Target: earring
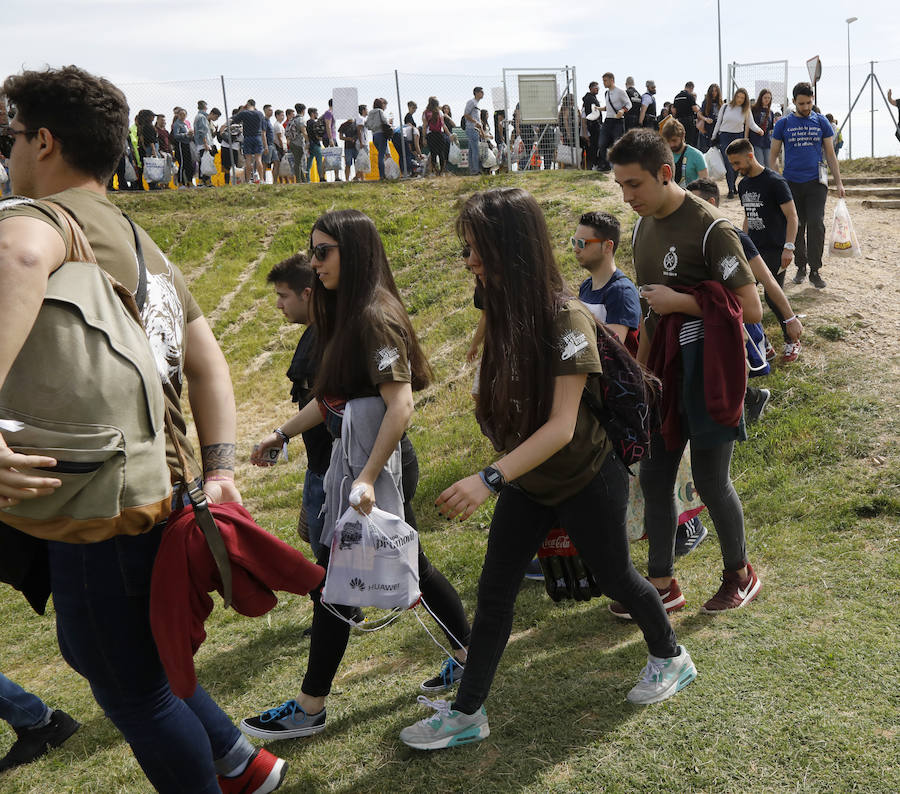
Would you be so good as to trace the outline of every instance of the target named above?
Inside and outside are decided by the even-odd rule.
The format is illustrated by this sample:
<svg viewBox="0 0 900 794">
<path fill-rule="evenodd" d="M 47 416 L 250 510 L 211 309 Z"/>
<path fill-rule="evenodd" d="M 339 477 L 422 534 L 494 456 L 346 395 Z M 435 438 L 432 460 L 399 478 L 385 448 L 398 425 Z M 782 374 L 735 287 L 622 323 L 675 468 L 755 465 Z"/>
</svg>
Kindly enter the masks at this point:
<svg viewBox="0 0 900 794">
<path fill-rule="evenodd" d="M 664 186 L 667 186 L 668 184 L 668 180 L 664 180 L 663 183 Z"/>
</svg>

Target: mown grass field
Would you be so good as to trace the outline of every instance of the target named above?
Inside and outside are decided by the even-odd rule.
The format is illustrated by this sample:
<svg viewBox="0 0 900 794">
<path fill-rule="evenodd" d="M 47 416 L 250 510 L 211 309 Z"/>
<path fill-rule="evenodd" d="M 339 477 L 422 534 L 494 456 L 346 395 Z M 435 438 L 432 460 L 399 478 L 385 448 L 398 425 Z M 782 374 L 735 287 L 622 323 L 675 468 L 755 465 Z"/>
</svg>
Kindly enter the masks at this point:
<svg viewBox="0 0 900 794">
<path fill-rule="evenodd" d="M 441 654 L 411 615 L 381 633 L 353 636 L 329 703 L 328 729 L 317 737 L 269 746 L 291 763 L 284 792 L 573 792 L 900 791 L 898 607 L 900 572 L 900 478 L 897 466 L 897 362 L 854 354 L 833 331 L 844 318 L 816 313 L 815 297 L 805 293 L 794 304 L 808 315 L 803 357 L 790 368 L 778 367 L 766 384 L 775 395 L 771 410 L 736 452 L 732 473 L 745 507 L 749 555 L 764 582 L 760 597 L 749 608 L 717 617 L 699 615 L 699 607 L 718 587 L 721 561 L 714 538 L 677 564 L 677 574 L 689 604 L 672 622 L 700 670 L 696 682 L 666 703 L 641 709 L 624 700 L 647 656 L 638 628 L 615 621 L 602 598 L 580 605 L 553 605 L 539 584 L 523 583 L 510 642 L 487 705 L 493 735 L 477 746 L 431 754 L 416 753 L 398 742 L 398 730 L 426 714 L 415 703 L 419 683 L 439 668 Z M 357 207 L 371 215 L 380 229 L 401 291 L 436 372 L 436 384 L 419 395 L 411 434 L 423 469 L 416 504 L 426 552 L 455 585 L 472 613 L 491 504 L 463 524 L 443 521 L 431 504 L 440 489 L 493 460 L 472 416 L 469 393 L 474 370 L 463 359 L 478 317 L 452 225 L 460 202 L 478 186 L 519 183 L 534 192 L 546 214 L 566 277 L 576 286 L 581 276 L 566 242 L 582 210 L 603 208 L 615 212 L 629 230 L 633 217 L 610 181 L 582 173 L 556 172 L 475 182 L 456 178 L 395 184 L 251 187 L 115 198 L 184 271 L 230 361 L 239 411 L 239 455 L 244 462 L 253 443 L 292 412 L 285 374 L 300 329 L 284 324 L 264 279 L 271 265 L 305 245 L 312 220 L 329 208 Z M 58 657 L 52 615 L 36 617 L 16 592 L 0 590 L 0 656 L 3 672 L 83 721 L 85 727 L 64 746 L 33 765 L 0 775 L 0 792 L 144 793 L 149 788 L 127 746 L 91 698 L 87 685 Z M 305 667 L 311 609 L 307 599 L 286 595 L 266 618 L 251 620 L 217 608 L 207 626 L 209 637 L 196 659 L 200 679 L 235 721 L 296 695 Z M 301 443 L 291 444 L 292 461 L 267 471 L 240 464 L 238 475 L 247 504 L 262 525 L 301 547 L 295 528 L 303 472 Z M 625 271 L 632 272 L 627 232 L 617 258 Z M 646 544 L 632 549 L 639 570 L 646 568 Z M 0 749 L 14 738 L 2 722 Z"/>
</svg>

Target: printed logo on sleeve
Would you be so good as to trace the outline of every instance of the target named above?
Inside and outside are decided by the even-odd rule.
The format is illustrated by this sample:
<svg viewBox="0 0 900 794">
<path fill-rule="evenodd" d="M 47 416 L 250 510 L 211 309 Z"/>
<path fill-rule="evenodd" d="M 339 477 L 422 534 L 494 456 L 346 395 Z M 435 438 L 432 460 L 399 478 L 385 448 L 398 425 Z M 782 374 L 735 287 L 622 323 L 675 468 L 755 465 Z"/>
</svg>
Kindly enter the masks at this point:
<svg viewBox="0 0 900 794">
<path fill-rule="evenodd" d="M 17 197 L 0 200 L 0 212 L 11 209 L 17 206 L 24 205 L 31 205 L 35 203 L 33 199 Z"/>
<path fill-rule="evenodd" d="M 719 263 L 719 267 L 723 281 L 726 281 L 735 273 L 739 266 L 739 260 L 734 256 L 725 256 Z"/>
<path fill-rule="evenodd" d="M 577 356 L 582 351 L 588 348 L 588 341 L 585 335 L 578 331 L 573 330 L 564 334 L 560 340 L 561 360 L 565 361 Z"/>
<path fill-rule="evenodd" d="M 395 347 L 383 347 L 376 351 L 377 368 L 380 372 L 391 368 L 391 366 L 399 360 L 399 350 Z"/>
<path fill-rule="evenodd" d="M 663 270 L 665 276 L 673 277 L 677 276 L 677 271 L 678 257 L 676 251 L 676 246 L 672 245 L 669 249 L 668 253 L 664 256 L 663 263 Z"/>
</svg>

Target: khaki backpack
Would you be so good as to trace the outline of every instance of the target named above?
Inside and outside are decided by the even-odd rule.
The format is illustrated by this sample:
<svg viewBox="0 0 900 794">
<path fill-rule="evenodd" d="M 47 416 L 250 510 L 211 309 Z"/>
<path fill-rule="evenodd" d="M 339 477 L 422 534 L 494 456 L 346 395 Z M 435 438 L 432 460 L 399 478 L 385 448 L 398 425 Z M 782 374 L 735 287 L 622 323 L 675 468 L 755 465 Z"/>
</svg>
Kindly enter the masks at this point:
<svg viewBox="0 0 900 794">
<path fill-rule="evenodd" d="M 83 231 L 63 208 L 44 201 L 68 228 L 72 242 L 67 261 L 51 274 L 41 310 L 0 392 L 0 418 L 6 443 L 15 452 L 53 456 L 58 462 L 47 474 L 63 482 L 56 492 L 1 509 L 0 520 L 27 534 L 40 538 L 75 543 L 98 542 L 120 534 L 141 534 L 169 516 L 171 493 L 170 474 L 166 463 L 164 397 L 157 367 L 140 319 L 134 296 L 100 268 Z M 141 282 L 146 293 L 146 270 L 141 271 Z"/>
</svg>

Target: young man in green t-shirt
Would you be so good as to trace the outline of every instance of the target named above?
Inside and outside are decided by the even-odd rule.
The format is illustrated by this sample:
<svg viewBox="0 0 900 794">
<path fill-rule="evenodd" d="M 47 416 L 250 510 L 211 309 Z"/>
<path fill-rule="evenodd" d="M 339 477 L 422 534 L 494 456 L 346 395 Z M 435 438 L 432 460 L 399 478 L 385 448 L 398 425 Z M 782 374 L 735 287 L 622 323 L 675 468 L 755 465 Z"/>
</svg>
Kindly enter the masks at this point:
<svg viewBox="0 0 900 794">
<path fill-rule="evenodd" d="M 649 540 L 648 576 L 665 604 L 676 610 L 685 603 L 674 574 L 674 548 L 677 517 L 673 494 L 679 461 L 687 442 L 691 441 L 691 461 L 695 484 L 718 532 L 724 566 L 721 588 L 702 608 L 711 614 L 745 605 L 757 596 L 761 583 L 747 560 L 742 507 L 729 476 L 734 442 L 745 437 L 741 412 L 746 383 L 740 322 L 760 322 L 762 311 L 755 281 L 733 226 L 720 212 L 675 184 L 673 154 L 663 139 L 651 130 L 635 129 L 626 134 L 610 152 L 609 158 L 624 199 L 639 215 L 633 235 L 634 264 L 644 306 L 637 359 L 647 365 L 656 329 L 666 315 L 684 315 L 666 320 L 658 343 L 680 345 L 674 357 L 683 363 L 677 380 L 686 384 L 667 394 L 673 408 L 664 417 L 663 429 L 652 436 L 650 456 L 641 462 L 640 481 L 645 500 L 645 527 Z M 704 349 L 708 358 L 714 355 L 725 359 L 716 362 L 722 380 L 711 383 L 703 362 Z M 692 355 L 702 383 L 689 380 L 687 363 Z M 716 335 L 705 338 L 705 324 L 717 321 Z M 620 617 L 630 617 L 622 606 L 614 603 L 610 609 Z M 734 348 L 722 343 L 728 333 L 735 338 Z M 669 370 L 657 365 L 657 374 L 664 377 Z M 728 297 L 721 288 L 731 292 L 735 300 L 717 300 Z"/>
</svg>

